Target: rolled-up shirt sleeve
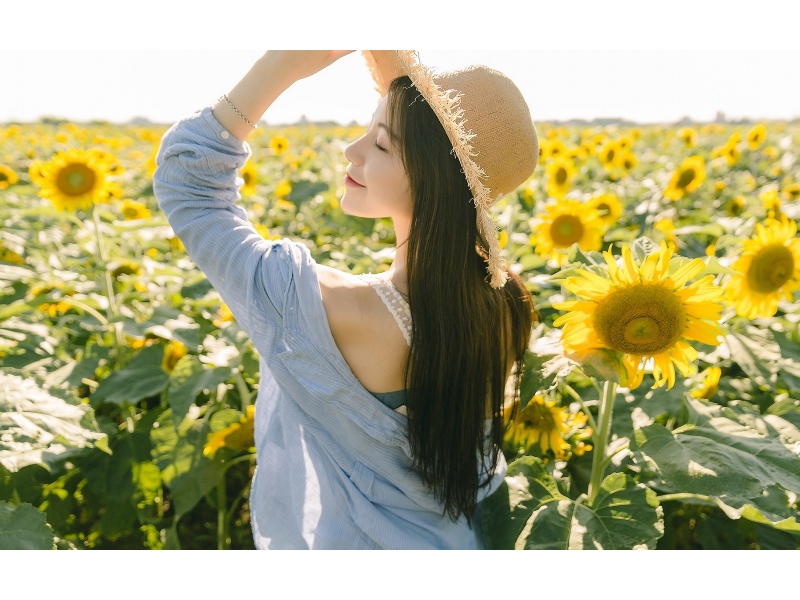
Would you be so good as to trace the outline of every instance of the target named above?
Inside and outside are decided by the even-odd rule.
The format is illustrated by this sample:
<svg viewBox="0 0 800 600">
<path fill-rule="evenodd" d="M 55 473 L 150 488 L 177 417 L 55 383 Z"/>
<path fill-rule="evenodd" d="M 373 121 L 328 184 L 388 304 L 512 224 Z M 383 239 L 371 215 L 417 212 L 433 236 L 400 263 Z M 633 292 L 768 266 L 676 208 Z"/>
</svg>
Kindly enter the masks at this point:
<svg viewBox="0 0 800 600">
<path fill-rule="evenodd" d="M 235 138 L 214 118 L 209 105 L 173 125 L 163 136 L 156 158 L 157 167 L 153 179 L 153 188 L 159 207 L 165 214 L 176 235 L 183 243 L 189 256 L 203 272 L 228 306 L 240 327 L 252 337 L 264 320 L 273 324 L 282 325 L 287 291 L 292 275 L 290 239 L 267 241 L 253 227 L 244 208 L 236 203 L 241 198 L 239 190 L 244 181 L 237 174 L 252 154 L 248 144 Z"/>
</svg>

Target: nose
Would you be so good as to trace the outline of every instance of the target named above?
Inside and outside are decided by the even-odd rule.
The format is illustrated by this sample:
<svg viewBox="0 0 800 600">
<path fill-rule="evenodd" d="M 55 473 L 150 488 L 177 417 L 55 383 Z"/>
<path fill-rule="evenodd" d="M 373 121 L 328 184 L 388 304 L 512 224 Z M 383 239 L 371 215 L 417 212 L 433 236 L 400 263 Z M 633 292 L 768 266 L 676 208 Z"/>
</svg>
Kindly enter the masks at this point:
<svg viewBox="0 0 800 600">
<path fill-rule="evenodd" d="M 344 150 L 344 155 L 347 160 L 352 163 L 358 165 L 361 163 L 362 155 L 361 146 L 360 142 L 364 139 L 365 136 L 362 136 L 357 139 L 346 146 Z"/>
</svg>

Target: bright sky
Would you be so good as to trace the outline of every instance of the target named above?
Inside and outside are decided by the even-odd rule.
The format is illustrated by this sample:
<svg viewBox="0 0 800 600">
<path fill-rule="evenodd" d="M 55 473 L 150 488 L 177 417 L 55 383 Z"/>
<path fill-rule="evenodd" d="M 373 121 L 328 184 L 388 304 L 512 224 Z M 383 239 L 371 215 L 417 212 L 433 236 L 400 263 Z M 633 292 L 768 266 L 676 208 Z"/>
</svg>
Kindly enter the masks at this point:
<svg viewBox="0 0 800 600">
<path fill-rule="evenodd" d="M 577 118 L 620 117 L 639 122 L 673 122 L 687 115 L 696 120 L 713 120 L 719 109 L 729 118 L 782 119 L 800 118 L 800 48 L 796 43 L 800 9 L 763 0 L 757 4 L 729 2 L 724 10 L 681 0 L 666 2 L 550 2 L 547 8 L 518 8 L 516 3 L 491 2 L 501 11 L 457 19 L 453 26 L 443 26 L 444 9 L 404 2 L 409 10 L 376 13 L 373 2 L 303 3 L 302 10 L 262 1 L 238 0 L 228 9 L 212 9 L 210 4 L 140 0 L 126 13 L 107 13 L 113 3 L 76 0 L 66 3 L 40 1 L 35 19 L 21 3 L 4 8 L 4 30 L 0 36 L 0 122 L 34 120 L 47 115 L 82 121 L 98 118 L 121 123 L 139 115 L 160 123 L 173 123 L 229 91 L 268 47 L 434 47 L 419 51 L 422 62 L 440 71 L 481 63 L 506 73 L 523 92 L 535 121 Z M 353 53 L 313 77 L 296 83 L 264 115 L 268 124 L 292 123 L 304 115 L 309 119 L 368 123 L 378 98 L 360 53 Z M 481 24 L 485 30 L 461 39 L 455 35 L 459 27 L 475 28 Z M 516 49 L 494 50 L 494 45 Z"/>
</svg>

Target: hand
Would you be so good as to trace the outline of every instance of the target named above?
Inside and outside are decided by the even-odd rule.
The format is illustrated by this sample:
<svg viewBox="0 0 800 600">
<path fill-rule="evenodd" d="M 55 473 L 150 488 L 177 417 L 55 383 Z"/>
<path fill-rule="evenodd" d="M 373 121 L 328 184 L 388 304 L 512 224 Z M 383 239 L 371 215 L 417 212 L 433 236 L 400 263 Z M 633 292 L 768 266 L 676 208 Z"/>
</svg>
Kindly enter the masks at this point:
<svg viewBox="0 0 800 600">
<path fill-rule="evenodd" d="M 270 50 L 265 53 L 263 59 L 271 64 L 276 69 L 285 76 L 290 83 L 310 76 L 322 70 L 343 56 L 354 52 L 350 50 Z"/>
</svg>

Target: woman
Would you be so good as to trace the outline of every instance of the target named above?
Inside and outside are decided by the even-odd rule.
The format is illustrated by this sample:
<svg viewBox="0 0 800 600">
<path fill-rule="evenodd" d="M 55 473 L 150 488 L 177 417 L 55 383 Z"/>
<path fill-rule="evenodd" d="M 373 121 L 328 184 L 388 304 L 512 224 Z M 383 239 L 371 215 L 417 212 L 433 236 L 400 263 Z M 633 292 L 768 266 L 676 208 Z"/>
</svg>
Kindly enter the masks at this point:
<svg viewBox="0 0 800 600">
<path fill-rule="evenodd" d="M 242 181 L 236 174 L 252 153 L 244 140 L 273 101 L 294 82 L 318 72 L 348 52 L 318 51 L 271 51 L 262 56 L 229 95 L 174 125 L 163 137 L 153 183 L 158 202 L 195 263 L 203 270 L 261 355 L 261 377 L 256 409 L 257 468 L 250 495 L 253 534 L 257 548 L 482 548 L 479 503 L 502 483 L 506 468 L 501 452 L 506 382 L 516 364 L 512 396 L 516 398 L 533 317 L 531 297 L 519 278 L 505 270 L 487 207 L 530 177 L 538 157 L 537 139 L 527 106 L 513 83 L 497 72 L 480 66 L 435 79 L 410 51 L 373 51 L 363 53 L 383 97 L 365 134 L 345 149 L 348 166 L 341 209 L 355 216 L 392 218 L 398 243 L 393 265 L 383 274 L 357 276 L 315 263 L 305 244 L 285 239 L 267 242 L 256 232 L 236 202 Z M 464 94 L 457 99 L 450 87 Z"/>
</svg>

